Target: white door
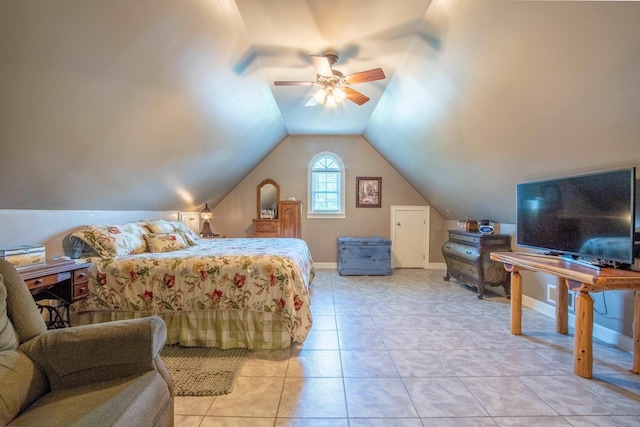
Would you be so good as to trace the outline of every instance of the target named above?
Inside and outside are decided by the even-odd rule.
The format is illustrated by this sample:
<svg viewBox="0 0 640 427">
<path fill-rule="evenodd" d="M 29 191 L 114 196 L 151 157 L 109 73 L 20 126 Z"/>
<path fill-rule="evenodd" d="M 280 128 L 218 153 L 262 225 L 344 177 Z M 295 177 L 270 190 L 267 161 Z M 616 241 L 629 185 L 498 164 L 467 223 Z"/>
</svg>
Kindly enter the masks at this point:
<svg viewBox="0 0 640 427">
<path fill-rule="evenodd" d="M 425 268 L 428 261 L 428 240 L 429 208 L 422 206 L 392 206 L 391 219 L 392 217 L 392 255 L 394 268 Z"/>
</svg>

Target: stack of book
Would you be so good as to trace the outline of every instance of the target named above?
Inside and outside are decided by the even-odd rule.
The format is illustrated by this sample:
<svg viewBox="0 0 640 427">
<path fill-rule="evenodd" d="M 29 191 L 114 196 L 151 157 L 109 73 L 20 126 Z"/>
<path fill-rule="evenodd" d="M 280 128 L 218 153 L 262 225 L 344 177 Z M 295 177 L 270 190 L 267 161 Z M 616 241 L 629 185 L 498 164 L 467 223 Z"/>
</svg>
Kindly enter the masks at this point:
<svg viewBox="0 0 640 427">
<path fill-rule="evenodd" d="M 46 262 L 45 247 L 40 245 L 19 245 L 17 246 L 0 248 L 0 258 L 6 260 L 18 268 L 45 263 Z"/>
</svg>

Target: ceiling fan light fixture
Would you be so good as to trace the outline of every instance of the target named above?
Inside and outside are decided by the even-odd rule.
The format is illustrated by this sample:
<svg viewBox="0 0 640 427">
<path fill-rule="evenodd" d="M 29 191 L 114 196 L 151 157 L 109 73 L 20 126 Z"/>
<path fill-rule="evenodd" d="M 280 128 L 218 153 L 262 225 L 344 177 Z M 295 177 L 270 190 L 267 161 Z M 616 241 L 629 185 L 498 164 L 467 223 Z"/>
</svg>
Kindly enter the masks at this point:
<svg viewBox="0 0 640 427">
<path fill-rule="evenodd" d="M 345 99 L 346 99 L 358 105 L 362 105 L 371 99 L 357 91 L 351 89 L 350 85 L 385 79 L 385 75 L 382 69 L 378 68 L 354 73 L 345 76 L 344 74 L 337 70 L 332 69 L 333 65 L 338 62 L 338 52 L 328 51 L 321 56 L 317 55 L 310 55 L 311 61 L 316 69 L 316 81 L 275 81 L 273 85 L 280 86 L 315 86 L 320 88 L 304 106 L 310 106 L 322 104 L 328 107 L 335 107 Z"/>
<path fill-rule="evenodd" d="M 324 104 L 326 96 L 327 96 L 327 91 L 323 88 L 321 88 L 315 93 L 313 97 L 317 103 Z"/>
<path fill-rule="evenodd" d="M 336 98 L 333 93 L 329 93 L 328 95 L 327 93 L 325 104 L 326 107 L 336 107 L 337 105 Z"/>
</svg>

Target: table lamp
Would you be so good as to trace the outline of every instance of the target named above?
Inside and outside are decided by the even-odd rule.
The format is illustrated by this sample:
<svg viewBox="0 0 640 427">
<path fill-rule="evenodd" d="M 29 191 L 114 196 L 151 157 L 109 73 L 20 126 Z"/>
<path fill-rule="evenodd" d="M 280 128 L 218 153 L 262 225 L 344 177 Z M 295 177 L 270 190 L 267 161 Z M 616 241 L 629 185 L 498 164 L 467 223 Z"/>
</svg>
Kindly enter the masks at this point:
<svg viewBox="0 0 640 427">
<path fill-rule="evenodd" d="M 206 203 L 205 208 L 201 211 L 200 215 L 203 220 L 202 228 L 200 233 L 202 237 L 213 237 L 214 235 L 213 231 L 211 230 L 209 220 L 213 218 L 212 211 L 208 207 L 208 203 Z"/>
</svg>

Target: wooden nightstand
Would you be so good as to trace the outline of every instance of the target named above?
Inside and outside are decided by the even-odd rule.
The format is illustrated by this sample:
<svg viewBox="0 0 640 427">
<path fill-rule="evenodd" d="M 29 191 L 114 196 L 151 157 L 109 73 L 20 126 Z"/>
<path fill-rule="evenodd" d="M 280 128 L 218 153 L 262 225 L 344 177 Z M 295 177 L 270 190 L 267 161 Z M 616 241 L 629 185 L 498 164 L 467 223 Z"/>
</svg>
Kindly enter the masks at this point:
<svg viewBox="0 0 640 427">
<path fill-rule="evenodd" d="M 35 265 L 16 268 L 33 296 L 41 312 L 48 311 L 49 317 L 47 328 L 52 329 L 70 326 L 69 311 L 69 305 L 74 302 L 86 298 L 89 294 L 88 284 L 89 280 L 88 270 L 92 263 L 77 263 L 72 260 L 57 260 Z M 63 306 L 52 306 L 38 303 L 43 300 L 56 300 L 61 302 Z M 64 308 L 64 314 L 60 309 Z"/>
</svg>

